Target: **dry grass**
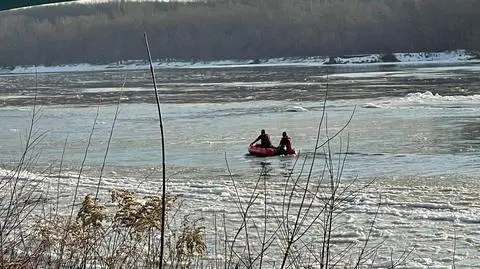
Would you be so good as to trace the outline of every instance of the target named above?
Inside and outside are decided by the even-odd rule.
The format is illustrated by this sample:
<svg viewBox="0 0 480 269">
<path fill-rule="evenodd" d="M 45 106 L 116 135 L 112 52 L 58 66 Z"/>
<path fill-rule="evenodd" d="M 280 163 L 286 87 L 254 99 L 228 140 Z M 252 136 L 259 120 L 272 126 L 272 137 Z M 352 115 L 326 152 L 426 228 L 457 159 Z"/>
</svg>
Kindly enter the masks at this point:
<svg viewBox="0 0 480 269">
<path fill-rule="evenodd" d="M 139 197 L 133 192 L 125 190 L 112 190 L 111 194 L 112 200 L 108 206 L 99 203 L 90 196 L 86 196 L 76 213 L 76 217 L 71 223 L 67 223 L 68 216 L 56 216 L 50 219 L 44 219 L 34 226 L 34 236 L 29 239 L 30 249 L 37 251 L 30 251 L 27 258 L 16 262 L 28 267 L 57 268 L 97 267 L 102 268 L 123 268 L 127 266 L 135 268 L 150 268 L 157 267 L 160 261 L 154 256 L 158 254 L 161 217 L 161 200 L 159 196 Z M 181 226 L 170 230 L 166 233 L 171 244 L 168 250 L 169 258 L 165 262 L 169 264 L 179 264 L 185 267 L 192 262 L 193 257 L 206 255 L 206 248 L 203 228 L 198 226 L 196 222 L 192 221 L 185 217 Z M 167 212 L 172 212 L 178 197 L 167 197 Z M 59 265 L 59 254 L 63 251 L 62 263 Z"/>
</svg>

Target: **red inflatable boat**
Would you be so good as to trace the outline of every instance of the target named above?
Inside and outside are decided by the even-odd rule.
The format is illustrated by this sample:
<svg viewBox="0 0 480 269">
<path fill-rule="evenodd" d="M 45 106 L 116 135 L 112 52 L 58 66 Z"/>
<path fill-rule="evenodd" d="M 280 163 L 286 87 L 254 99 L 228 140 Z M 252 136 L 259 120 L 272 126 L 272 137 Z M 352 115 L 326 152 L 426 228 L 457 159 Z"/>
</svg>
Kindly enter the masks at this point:
<svg viewBox="0 0 480 269">
<path fill-rule="evenodd" d="M 277 154 L 277 149 L 272 147 L 270 148 L 264 148 L 259 144 L 254 144 L 248 148 L 248 150 L 250 154 L 251 155 L 259 157 L 267 157 L 276 156 Z M 298 151 L 296 149 L 292 148 L 289 152 L 288 150 L 286 155 L 297 155 L 298 153 Z"/>
</svg>

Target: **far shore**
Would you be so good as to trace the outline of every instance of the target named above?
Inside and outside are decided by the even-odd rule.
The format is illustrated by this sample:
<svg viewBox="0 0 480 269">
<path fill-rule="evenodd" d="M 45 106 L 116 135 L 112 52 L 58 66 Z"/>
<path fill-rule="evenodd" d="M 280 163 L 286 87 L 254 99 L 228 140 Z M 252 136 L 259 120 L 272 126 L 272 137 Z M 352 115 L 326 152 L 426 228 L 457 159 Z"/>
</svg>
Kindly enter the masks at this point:
<svg viewBox="0 0 480 269">
<path fill-rule="evenodd" d="M 358 65 L 415 64 L 436 64 L 475 63 L 480 62 L 480 57 L 479 53 L 461 49 L 452 51 L 434 52 L 402 53 L 378 54 L 347 55 L 339 56 L 286 57 L 278 58 L 239 60 L 192 61 L 165 59 L 154 60 L 154 67 L 160 69 L 176 68 L 180 69 L 203 68 L 238 68 L 278 66 L 300 66 L 349 65 L 354 66 Z M 17 74 L 50 73 L 69 72 L 117 71 L 126 70 L 145 70 L 149 69 L 149 65 L 147 61 L 143 60 L 124 60 L 115 63 L 105 64 L 95 64 L 85 63 L 50 66 L 41 65 L 37 66 L 0 67 L 0 75 Z"/>
</svg>

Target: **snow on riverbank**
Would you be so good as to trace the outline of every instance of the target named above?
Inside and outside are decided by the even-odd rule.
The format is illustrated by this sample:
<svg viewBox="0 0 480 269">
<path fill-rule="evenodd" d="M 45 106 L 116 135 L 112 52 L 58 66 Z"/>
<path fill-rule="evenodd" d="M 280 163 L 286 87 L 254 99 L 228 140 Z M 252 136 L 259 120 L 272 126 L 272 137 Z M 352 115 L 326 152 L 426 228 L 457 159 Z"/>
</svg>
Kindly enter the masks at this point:
<svg viewBox="0 0 480 269">
<path fill-rule="evenodd" d="M 465 50 L 454 50 L 456 51 L 434 52 L 406 53 L 394 53 L 395 62 L 385 61 L 384 55 L 380 54 L 373 54 L 331 57 L 318 56 L 314 57 L 299 57 L 277 58 L 249 60 L 195 61 L 182 61 L 158 60 L 154 62 L 155 68 L 214 68 L 237 67 L 281 66 L 320 66 L 325 64 L 344 65 L 375 64 L 400 64 L 443 63 L 470 62 L 476 62 L 480 61 L 479 55 Z M 148 62 L 141 60 L 131 60 L 117 63 L 99 65 L 89 64 L 77 64 L 54 66 L 19 66 L 12 68 L 0 67 L 0 74 L 48 73 L 67 72 L 115 71 L 124 70 L 143 70 L 149 68 Z"/>
</svg>

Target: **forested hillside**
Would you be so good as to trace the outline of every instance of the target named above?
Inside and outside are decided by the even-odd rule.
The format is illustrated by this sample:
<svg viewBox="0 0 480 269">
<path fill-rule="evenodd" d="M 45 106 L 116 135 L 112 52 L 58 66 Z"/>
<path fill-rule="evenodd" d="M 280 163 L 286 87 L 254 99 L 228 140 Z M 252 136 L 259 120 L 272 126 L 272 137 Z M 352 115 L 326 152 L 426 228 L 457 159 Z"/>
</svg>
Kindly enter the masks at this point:
<svg viewBox="0 0 480 269">
<path fill-rule="evenodd" d="M 230 58 L 252 59 L 270 57 L 402 52 L 433 51 L 462 48 L 474 50 L 480 49 L 480 0 L 474 0 L 211 0 L 193 3 L 133 2 L 118 1 L 114 3 L 89 5 L 73 4 L 32 8 L 2 12 L 0 18 L 0 66 L 9 66 L 31 64 L 42 64 L 47 65 L 84 62 L 95 63 L 105 63 L 131 59 L 145 59 L 145 50 L 143 40 L 144 30 L 148 33 L 153 56 L 157 58 L 199 60 Z"/>
</svg>

